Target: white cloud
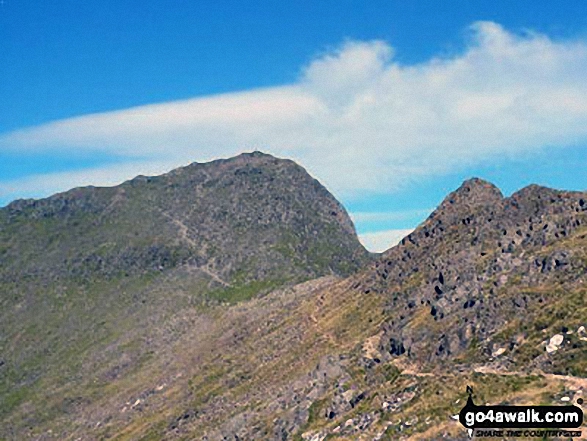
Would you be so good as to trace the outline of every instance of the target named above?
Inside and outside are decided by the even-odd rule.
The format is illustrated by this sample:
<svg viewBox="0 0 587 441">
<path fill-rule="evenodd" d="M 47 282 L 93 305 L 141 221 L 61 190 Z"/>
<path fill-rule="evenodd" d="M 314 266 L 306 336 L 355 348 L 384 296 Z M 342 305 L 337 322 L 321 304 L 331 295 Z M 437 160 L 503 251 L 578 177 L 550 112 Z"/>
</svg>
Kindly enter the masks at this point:
<svg viewBox="0 0 587 441">
<path fill-rule="evenodd" d="M 383 252 L 396 245 L 405 237 L 413 231 L 413 229 L 394 229 L 383 231 L 359 234 L 359 239 L 366 249 L 372 252 Z"/>
<path fill-rule="evenodd" d="M 339 196 L 368 190 L 389 192 L 415 179 L 445 173 L 499 157 L 526 154 L 536 149 L 576 146 L 587 141 L 587 46 L 584 41 L 553 41 L 546 36 L 532 33 L 514 35 L 495 23 L 482 22 L 472 25 L 469 46 L 462 54 L 446 59 L 436 58 L 415 66 L 405 66 L 393 60 L 393 50 L 386 42 L 347 42 L 337 51 L 318 58 L 303 69 L 300 80 L 291 85 L 147 106 L 74 118 L 0 135 L 0 149 L 16 151 L 91 151 L 125 155 L 172 166 L 226 156 L 257 149 L 298 160 Z M 132 163 L 108 168 L 108 173 L 84 173 L 69 182 L 67 174 L 28 179 L 29 189 L 44 193 L 46 182 L 52 181 L 59 189 L 82 184 L 101 184 L 131 177 L 143 168 L 145 162 Z M 10 195 L 19 196 L 19 182 L 3 182 L 2 188 L 16 188 Z"/>
<path fill-rule="evenodd" d="M 12 181 L 0 182 L 0 200 L 7 200 L 13 195 L 17 194 L 19 198 L 38 197 L 41 189 L 42 194 L 48 195 L 77 187 L 89 185 L 113 186 L 138 175 L 156 175 L 165 173 L 177 165 L 175 161 L 153 161 L 151 162 L 135 162 L 128 164 L 119 164 L 84 170 L 72 171 L 40 175 L 34 175 Z"/>
</svg>

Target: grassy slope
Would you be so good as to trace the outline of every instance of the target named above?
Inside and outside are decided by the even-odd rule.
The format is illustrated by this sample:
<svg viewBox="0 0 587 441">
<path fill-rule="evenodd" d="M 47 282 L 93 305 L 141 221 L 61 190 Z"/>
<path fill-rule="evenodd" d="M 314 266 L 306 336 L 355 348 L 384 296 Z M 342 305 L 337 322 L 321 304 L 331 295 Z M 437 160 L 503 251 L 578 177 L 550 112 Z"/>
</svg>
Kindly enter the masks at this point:
<svg viewBox="0 0 587 441">
<path fill-rule="evenodd" d="M 326 278 L 284 290 L 277 290 L 261 298 L 230 306 L 193 305 L 188 301 L 168 319 L 167 328 L 131 338 L 110 351 L 123 359 L 132 358 L 133 346 L 148 338 L 164 343 L 152 348 L 153 354 L 133 364 L 133 368 L 99 384 L 100 370 L 80 383 L 55 390 L 43 396 L 24 400 L 16 414 L 30 412 L 36 404 L 48 417 L 32 430 L 37 436 L 50 430 L 56 439 L 75 439 L 79 436 L 122 440 L 151 439 L 189 439 L 213 433 L 227 421 L 246 414 L 250 425 L 258 428 L 258 439 L 271 439 L 275 419 L 283 418 L 295 406 L 303 408 L 304 422 L 297 431 L 298 440 L 316 433 L 331 433 L 328 439 L 371 439 L 377 435 L 389 440 L 401 438 L 430 439 L 443 435 L 459 438 L 465 433 L 451 417 L 459 411 L 465 398 L 464 385 L 473 385 L 477 403 L 560 403 L 560 396 L 574 394 L 573 389 L 586 386 L 584 380 L 527 370 L 528 357 L 544 353 L 542 342 L 565 324 L 575 330 L 587 316 L 586 288 L 562 290 L 563 280 L 539 288 L 550 293 L 547 305 L 529 310 L 526 317 L 513 321 L 493 338 L 497 341 L 507 341 L 513 332 L 526 331 L 523 344 L 494 361 L 478 345 L 464 356 L 431 372 L 421 372 L 404 357 L 367 368 L 361 364 L 362 356 L 377 357 L 377 349 L 368 344 L 379 332 L 382 320 L 383 297 L 353 290 L 348 281 Z M 561 349 L 550 357 L 555 365 L 562 365 L 573 375 L 585 377 L 584 344 L 573 333 Z M 305 380 L 329 355 L 338 359 L 341 353 L 345 359 L 340 369 L 319 386 Z M 325 415 L 342 390 L 365 392 L 365 400 L 330 419 Z M 580 230 L 557 246 L 587 250 L 584 231 Z M 288 401 L 288 394 L 295 392 L 313 398 L 296 405 Z M 366 414 L 372 422 L 360 433 L 353 429 Z M 514 280 L 506 288 L 510 293 L 523 289 Z M 502 362 L 506 357 L 512 360 L 505 372 Z M 384 402 L 392 403 L 392 409 L 383 410 Z M 104 360 L 94 360 L 94 367 L 103 365 Z M 56 406 L 65 412 L 50 414 Z M 354 422 L 344 427 L 349 418 Z M 182 295 L 189 297 L 187 288 Z"/>
<path fill-rule="evenodd" d="M 306 283 L 293 289 L 279 290 L 262 298 L 234 306 L 185 306 L 166 323 L 167 329 L 121 340 L 116 347 L 102 348 L 104 352 L 94 350 L 86 358 L 86 373 L 78 381 L 43 389 L 43 394 L 25 396 L 5 423 L 19 428 L 31 421 L 31 409 L 35 419 L 31 437 L 49 431 L 58 439 L 71 439 L 93 433 L 98 437 L 114 437 L 120 439 L 158 438 L 176 418 L 189 410 L 209 406 L 214 412 L 189 425 L 190 436 L 213 428 L 231 414 L 247 409 L 264 414 L 268 396 L 281 388 L 287 388 L 294 378 L 303 377 L 324 355 L 347 352 L 377 326 L 377 312 L 382 308 L 377 297 L 363 299 L 333 278 Z M 116 377 L 106 377 L 104 365 L 115 365 L 116 356 L 120 359 L 133 360 L 132 365 Z M 160 343 L 145 353 L 139 341 L 151 337 Z M 229 400 L 231 406 L 222 405 L 224 399 Z"/>
</svg>

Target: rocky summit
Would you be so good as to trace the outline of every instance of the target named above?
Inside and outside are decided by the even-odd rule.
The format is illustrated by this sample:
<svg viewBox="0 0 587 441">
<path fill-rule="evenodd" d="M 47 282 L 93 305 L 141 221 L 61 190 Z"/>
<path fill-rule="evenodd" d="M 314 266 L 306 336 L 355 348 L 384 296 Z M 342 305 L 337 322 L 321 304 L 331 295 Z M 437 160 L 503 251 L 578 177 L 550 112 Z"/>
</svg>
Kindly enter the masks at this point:
<svg viewBox="0 0 587 441">
<path fill-rule="evenodd" d="M 210 285 L 224 286 L 274 278 L 295 281 L 327 274 L 350 274 L 366 261 L 367 254 L 358 241 L 352 223 L 345 210 L 324 187 L 293 162 L 256 152 L 203 164 L 195 163 L 158 177 L 139 177 L 113 188 L 80 188 L 42 200 L 22 200 L 14 202 L 0 212 L 2 251 L 2 276 L 15 279 L 22 277 L 42 278 L 44 282 L 72 278 L 84 282 L 94 278 L 109 279 L 186 266 L 210 279 Z"/>
<path fill-rule="evenodd" d="M 565 192 L 531 185 L 505 198 L 494 185 L 476 178 L 464 182 L 411 234 L 385 253 L 373 256 L 361 246 L 346 211 L 325 188 L 293 162 L 255 153 L 203 164 L 194 164 L 157 177 L 138 177 L 117 187 L 77 189 L 42 200 L 15 201 L 0 212 L 0 439 L 13 440 L 401 440 L 470 439 L 456 417 L 466 401 L 468 385 L 477 403 L 528 405 L 578 403 L 587 393 L 587 193 Z"/>
</svg>

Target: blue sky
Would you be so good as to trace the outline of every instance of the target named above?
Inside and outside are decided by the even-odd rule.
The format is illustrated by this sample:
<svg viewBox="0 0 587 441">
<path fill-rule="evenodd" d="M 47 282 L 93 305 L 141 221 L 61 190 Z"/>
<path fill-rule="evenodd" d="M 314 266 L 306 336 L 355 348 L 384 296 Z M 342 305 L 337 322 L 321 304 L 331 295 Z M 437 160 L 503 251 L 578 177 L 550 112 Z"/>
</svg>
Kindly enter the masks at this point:
<svg viewBox="0 0 587 441">
<path fill-rule="evenodd" d="M 583 1 L 369 1 L 278 2 L 274 1 L 110 1 L 93 2 L 5 0 L 0 7 L 0 150 L 0 206 L 18 197 L 40 197 L 78 185 L 111 185 L 140 173 L 159 173 L 179 165 L 258 149 L 297 160 L 336 194 L 353 214 L 359 232 L 372 249 L 381 249 L 414 226 L 452 190 L 469 176 L 479 176 L 497 184 L 507 194 L 532 182 L 567 189 L 586 189 L 587 137 L 587 8 Z"/>
</svg>

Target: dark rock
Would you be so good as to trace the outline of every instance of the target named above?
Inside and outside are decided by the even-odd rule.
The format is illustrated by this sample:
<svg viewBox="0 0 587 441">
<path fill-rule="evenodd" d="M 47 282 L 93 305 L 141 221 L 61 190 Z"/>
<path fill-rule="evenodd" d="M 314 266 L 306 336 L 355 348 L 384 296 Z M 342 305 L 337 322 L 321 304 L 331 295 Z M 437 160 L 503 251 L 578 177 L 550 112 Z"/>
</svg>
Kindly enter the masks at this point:
<svg viewBox="0 0 587 441">
<path fill-rule="evenodd" d="M 352 398 L 349 403 L 353 409 L 359 402 L 365 398 L 365 393 L 363 392 L 358 395 Z"/>
<path fill-rule="evenodd" d="M 394 339 L 390 339 L 389 346 L 389 353 L 394 356 L 398 356 L 403 355 L 406 351 L 406 350 L 402 342 Z"/>
</svg>

